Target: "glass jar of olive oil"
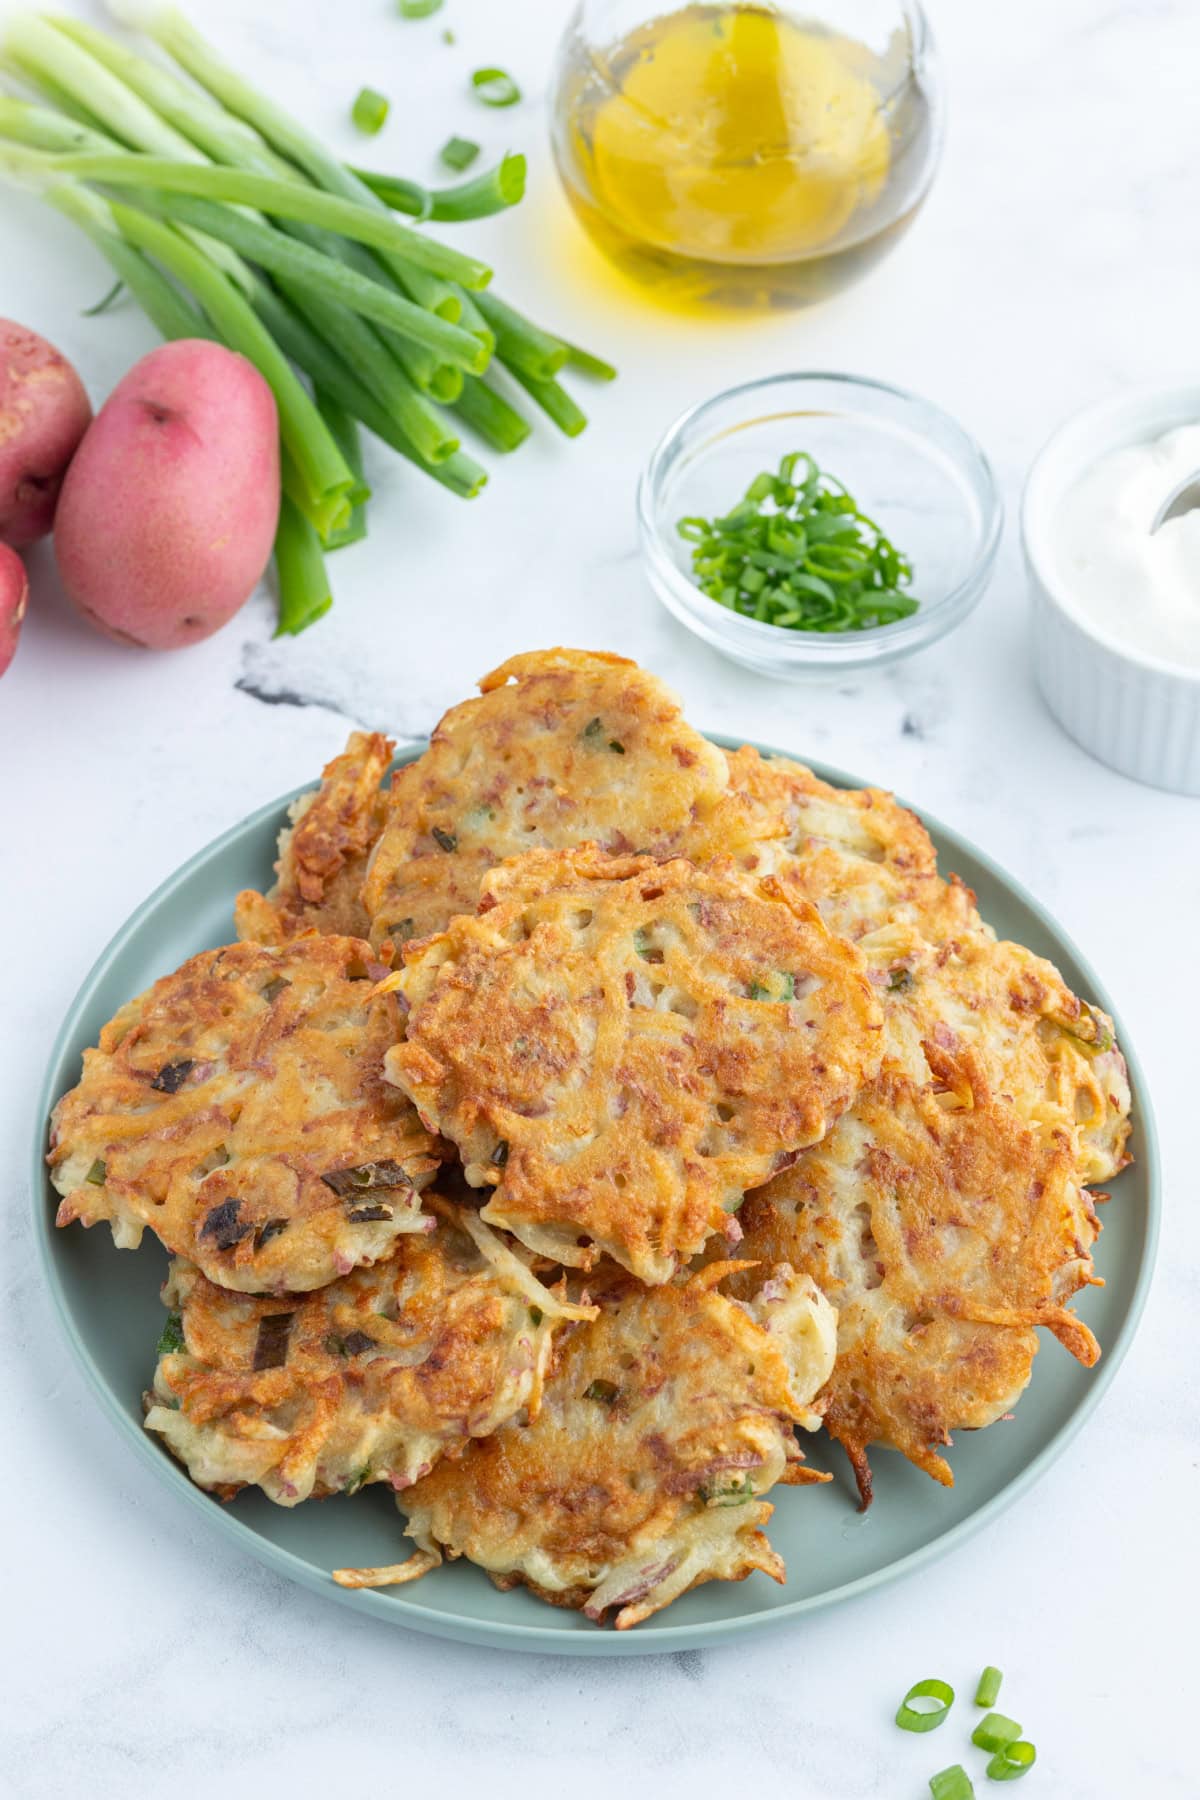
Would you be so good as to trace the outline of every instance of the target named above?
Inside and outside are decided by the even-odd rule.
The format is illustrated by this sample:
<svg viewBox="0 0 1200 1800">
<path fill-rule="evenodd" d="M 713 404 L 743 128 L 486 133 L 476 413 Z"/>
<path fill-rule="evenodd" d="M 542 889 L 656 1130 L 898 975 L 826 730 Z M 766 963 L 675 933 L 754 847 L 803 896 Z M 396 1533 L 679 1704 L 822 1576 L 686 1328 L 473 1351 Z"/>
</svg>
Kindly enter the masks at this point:
<svg viewBox="0 0 1200 1800">
<path fill-rule="evenodd" d="M 929 28 L 919 5 L 892 0 L 844 0 L 836 5 L 697 0 L 648 15 L 645 0 L 582 0 L 560 45 L 553 104 L 554 150 L 568 197 L 592 238 L 619 268 L 671 301 L 711 300 L 753 306 L 806 304 L 836 291 L 881 257 L 913 218 L 932 180 L 941 144 L 941 87 Z"/>
</svg>

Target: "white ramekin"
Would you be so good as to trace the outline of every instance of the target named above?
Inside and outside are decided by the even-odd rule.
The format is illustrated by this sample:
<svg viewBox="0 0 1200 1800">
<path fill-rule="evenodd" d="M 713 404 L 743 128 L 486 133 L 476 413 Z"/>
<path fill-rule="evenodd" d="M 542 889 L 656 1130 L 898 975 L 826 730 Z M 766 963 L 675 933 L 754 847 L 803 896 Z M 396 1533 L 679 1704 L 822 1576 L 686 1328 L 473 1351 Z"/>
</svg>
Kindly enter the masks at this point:
<svg viewBox="0 0 1200 1800">
<path fill-rule="evenodd" d="M 1067 732 L 1094 756 L 1132 779 L 1184 794 L 1200 795 L 1200 670 L 1190 671 L 1122 645 L 1088 618 L 1082 600 L 1060 580 L 1052 544 L 1054 521 L 1064 494 L 1099 458 L 1120 447 L 1149 441 L 1180 425 L 1200 423 L 1200 383 L 1175 387 L 1127 390 L 1076 415 L 1051 438 L 1033 464 L 1025 487 L 1021 516 L 1022 537 L 1033 597 L 1033 650 L 1038 681 L 1050 709 Z M 1129 595 L 1130 610 L 1136 613 L 1141 596 Z"/>
</svg>

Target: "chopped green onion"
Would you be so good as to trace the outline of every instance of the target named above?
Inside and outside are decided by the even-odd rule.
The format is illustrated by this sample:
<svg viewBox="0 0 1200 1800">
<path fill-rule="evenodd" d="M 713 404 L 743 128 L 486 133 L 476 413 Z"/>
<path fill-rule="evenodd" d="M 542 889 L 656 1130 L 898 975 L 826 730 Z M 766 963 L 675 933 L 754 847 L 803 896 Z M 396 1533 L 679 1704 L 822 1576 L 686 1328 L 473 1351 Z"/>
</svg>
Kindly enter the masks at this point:
<svg viewBox="0 0 1200 1800">
<path fill-rule="evenodd" d="M 762 472 L 748 486 L 741 500 L 726 514 L 715 518 L 685 517 L 676 524 L 679 535 L 691 545 L 692 574 L 698 589 L 713 601 L 749 619 L 787 629 L 828 633 L 864 630 L 897 622 L 917 611 L 919 602 L 901 591 L 912 582 L 911 564 L 861 510 L 842 484 L 820 470 L 811 456 L 799 451 L 782 458 L 777 473 Z"/>
<path fill-rule="evenodd" d="M 400 15 L 404 18 L 412 20 L 422 19 L 436 13 L 442 6 L 445 0 L 399 0 L 398 8 Z"/>
<path fill-rule="evenodd" d="M 975 1800 L 974 1789 L 969 1777 L 961 1765 L 952 1765 L 931 1777 L 929 1781 L 930 1790 L 934 1800 Z"/>
<path fill-rule="evenodd" d="M 178 1312 L 171 1312 L 168 1317 L 158 1340 L 156 1348 L 159 1356 L 185 1351 L 186 1345 L 181 1316 Z"/>
<path fill-rule="evenodd" d="M 91 306 L 82 310 L 81 317 L 95 317 L 104 313 L 113 303 L 125 288 L 125 283 L 122 279 L 118 278 L 103 297 Z"/>
<path fill-rule="evenodd" d="M 1018 1722 L 998 1713 L 990 1712 L 976 1727 L 972 1734 L 972 1743 L 986 1751 L 997 1751 L 1022 1737 L 1022 1727 Z"/>
<path fill-rule="evenodd" d="M 975 1695 L 975 1705 L 987 1708 L 993 1707 L 999 1695 L 1003 1679 L 1002 1671 L 995 1666 L 989 1665 L 982 1672 Z"/>
<path fill-rule="evenodd" d="M 584 1392 L 584 1398 L 606 1405 L 612 1405 L 618 1397 L 619 1389 L 613 1382 L 601 1379 L 596 1379 L 591 1382 Z"/>
<path fill-rule="evenodd" d="M 990 1759 L 986 1767 L 986 1773 L 989 1779 L 995 1781 L 1008 1781 L 1022 1778 L 1036 1762 L 1036 1748 L 1032 1743 L 1024 1740 L 1018 1740 L 1007 1744 Z"/>
<path fill-rule="evenodd" d="M 104 1186 L 106 1179 L 106 1162 L 100 1159 L 96 1159 L 89 1169 L 85 1178 L 87 1183 L 98 1186 Z"/>
<path fill-rule="evenodd" d="M 442 41 L 447 45 L 453 45 L 457 42 L 453 29 L 447 28 L 442 31 Z M 436 0 L 439 5 L 441 0 Z"/>
<path fill-rule="evenodd" d="M 438 222 L 463 222 L 493 215 L 519 203 L 525 194 L 527 164 L 523 153 L 508 153 L 494 168 L 457 185 L 432 191 L 430 198 L 430 218 Z"/>
<path fill-rule="evenodd" d="M 441 849 L 447 853 L 452 853 L 457 850 L 457 839 L 456 835 L 447 831 L 440 827 L 434 826 L 431 834 Z"/>
<path fill-rule="evenodd" d="M 948 1683 L 935 1678 L 930 1678 L 918 1682 L 911 1687 L 900 1706 L 895 1717 L 896 1724 L 906 1731 L 925 1733 L 940 1727 L 946 1720 L 954 1701 L 954 1690 Z M 932 1705 L 913 1707 L 913 1701 L 930 1701 Z"/>
<path fill-rule="evenodd" d="M 472 140 L 451 136 L 443 146 L 438 154 L 442 163 L 457 172 L 466 171 L 480 154 L 481 145 Z"/>
<path fill-rule="evenodd" d="M 522 96 L 518 85 L 506 71 L 496 68 L 485 68 L 474 71 L 471 76 L 471 85 L 477 97 L 485 104 L 492 107 L 506 107 L 520 101 Z"/>
<path fill-rule="evenodd" d="M 386 96 L 373 88 L 363 87 L 354 100 L 351 113 L 353 122 L 357 129 L 367 135 L 376 135 L 386 122 L 390 104 Z"/>
</svg>

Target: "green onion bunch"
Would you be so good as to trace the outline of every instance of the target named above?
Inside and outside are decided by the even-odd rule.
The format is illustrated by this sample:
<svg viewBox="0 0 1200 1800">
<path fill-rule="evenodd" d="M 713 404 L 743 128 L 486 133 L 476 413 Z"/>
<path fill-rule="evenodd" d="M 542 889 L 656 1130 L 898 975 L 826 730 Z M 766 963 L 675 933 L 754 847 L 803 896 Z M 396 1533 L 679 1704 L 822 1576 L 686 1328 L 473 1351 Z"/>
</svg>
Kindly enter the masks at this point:
<svg viewBox="0 0 1200 1800">
<path fill-rule="evenodd" d="M 711 600 L 745 617 L 787 629 L 828 633 L 861 630 L 892 623 L 917 611 L 919 601 L 902 591 L 912 582 L 912 567 L 838 480 L 819 469 L 812 456 L 798 452 L 783 457 L 777 473 L 759 473 L 733 510 L 715 519 L 688 517 L 678 521 L 678 534 L 691 544 L 693 573 L 698 586 Z"/>
<path fill-rule="evenodd" d="M 210 336 L 253 361 L 274 392 L 280 420 L 283 494 L 276 544 L 280 633 L 299 633 L 332 604 L 323 554 L 365 536 L 367 500 L 359 433 L 364 426 L 451 493 L 473 499 L 488 473 L 460 441 L 462 425 L 495 451 L 513 451 L 531 433 L 530 420 L 504 384 L 508 377 L 568 436 L 582 431 L 587 419 L 557 377 L 566 368 L 610 380 L 612 367 L 536 325 L 489 290 L 490 267 L 422 230 L 427 221 L 462 222 L 502 211 L 524 195 L 525 158 L 508 154 L 495 168 L 441 189 L 343 164 L 300 123 L 243 79 L 175 9 L 122 0 L 111 9 L 136 23 L 164 55 L 144 55 L 102 30 L 72 18 L 20 13 L 0 28 L 0 66 L 37 100 L 0 94 L 0 175 L 37 190 L 89 236 L 157 329 L 167 338 Z M 380 112 L 368 92 L 360 124 L 370 127 Z"/>
</svg>

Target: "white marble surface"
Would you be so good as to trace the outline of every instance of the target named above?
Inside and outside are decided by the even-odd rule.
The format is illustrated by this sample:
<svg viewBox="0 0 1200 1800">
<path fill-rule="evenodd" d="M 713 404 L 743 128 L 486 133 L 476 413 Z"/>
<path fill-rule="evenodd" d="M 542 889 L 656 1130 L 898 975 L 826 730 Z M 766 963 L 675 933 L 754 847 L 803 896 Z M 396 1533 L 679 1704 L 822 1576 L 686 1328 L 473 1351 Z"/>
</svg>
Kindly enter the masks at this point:
<svg viewBox="0 0 1200 1800">
<path fill-rule="evenodd" d="M 39 554 L 30 622 L 0 698 L 4 783 L 5 1195 L 0 1370 L 5 1565 L 0 1630 L 0 1793 L 148 1797 L 487 1790 L 496 1795 L 782 1791 L 798 1800 L 920 1800 L 929 1772 L 956 1758 L 962 1733 L 906 1739 L 889 1722 L 899 1692 L 934 1670 L 965 1688 L 985 1661 L 1001 1663 L 1041 1747 L 1036 1792 L 1071 1800 L 1195 1795 L 1199 1230 L 1184 1155 L 1193 1117 L 1200 804 L 1137 788 L 1089 761 L 1052 724 L 1030 684 L 1026 597 L 1011 527 L 993 590 L 965 630 L 893 673 L 792 690 L 739 674 L 685 637 L 650 600 L 635 555 L 632 484 L 650 441 L 681 407 L 730 380 L 800 365 L 850 368 L 915 386 L 959 413 L 995 457 L 1011 512 L 1030 456 L 1064 412 L 1124 382 L 1194 373 L 1200 213 L 1195 204 L 1200 13 L 1192 0 L 935 2 L 953 109 L 946 163 L 923 217 L 892 258 L 858 289 L 807 316 L 687 325 L 598 289 L 550 171 L 539 99 L 564 6 L 552 0 L 451 0 L 434 26 L 404 25 L 386 0 L 221 2 L 203 16 L 237 61 L 349 150 L 345 111 L 364 79 L 394 95 L 393 119 L 372 156 L 420 175 L 451 128 L 531 152 L 531 198 L 503 228 L 472 228 L 514 296 L 621 363 L 620 387 L 594 394 L 591 430 L 573 447 L 541 434 L 466 508 L 381 455 L 371 539 L 337 559 L 337 611 L 297 644 L 272 645 L 270 601 L 259 597 L 217 638 L 183 655 L 149 658 L 99 640 L 67 613 Z M 53 1319 L 33 1265 L 25 1160 L 34 1092 L 56 1023 L 95 955 L 143 894 L 242 813 L 312 775 L 354 722 L 415 734 L 508 652 L 556 641 L 624 650 L 678 685 L 697 724 L 779 742 L 891 784 L 975 838 L 1048 902 L 1105 975 L 1144 1058 L 1163 1136 L 1168 1208 L 1158 1276 L 1142 1331 L 1114 1388 L 1072 1452 L 1017 1509 L 921 1578 L 735 1649 L 626 1663 L 504 1657 L 378 1628 L 237 1558 L 134 1462 L 93 1404 Z M 132 312 L 80 318 L 108 281 L 67 223 L 6 192 L 0 202 L 0 311 L 38 326 L 77 361 L 97 401 L 152 338 Z M 461 93 L 467 70 L 496 60 L 514 69 L 529 99 L 513 114 L 480 114 Z"/>
</svg>

